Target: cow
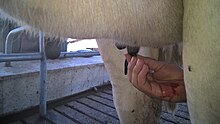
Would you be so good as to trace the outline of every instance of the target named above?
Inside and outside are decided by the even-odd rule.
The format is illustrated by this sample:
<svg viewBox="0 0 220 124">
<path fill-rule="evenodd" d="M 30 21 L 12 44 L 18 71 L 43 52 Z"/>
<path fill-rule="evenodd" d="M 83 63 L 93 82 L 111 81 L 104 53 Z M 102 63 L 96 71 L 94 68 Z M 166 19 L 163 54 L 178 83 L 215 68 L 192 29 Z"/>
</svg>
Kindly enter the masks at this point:
<svg viewBox="0 0 220 124">
<path fill-rule="evenodd" d="M 115 48 L 111 45 L 115 42 L 125 44 L 130 46 L 149 47 L 145 53 L 149 57 L 153 57 L 157 50 L 151 52 L 154 47 L 161 47 L 170 44 L 183 43 L 183 66 L 185 86 L 191 121 L 194 124 L 199 124 L 218 123 L 220 120 L 220 108 L 218 108 L 220 98 L 219 93 L 220 81 L 219 56 L 220 50 L 219 46 L 220 22 L 220 1 L 218 0 L 149 0 L 95 0 L 88 1 L 82 0 L 52 0 L 0 0 L 1 14 L 21 25 L 28 25 L 34 28 L 32 31 L 42 31 L 54 37 L 70 37 L 78 39 L 88 39 L 92 38 L 99 39 L 98 43 L 106 66 L 113 82 L 113 88 L 116 107 L 119 113 L 119 116 L 122 123 L 145 123 L 152 118 L 152 123 L 156 123 L 158 116 L 158 109 L 151 110 L 153 105 L 156 108 L 161 104 L 144 95 L 132 87 L 126 77 L 118 79 L 117 74 L 121 73 L 121 69 L 117 67 L 117 63 L 121 64 L 122 60 L 116 59 L 122 57 L 122 53 L 116 53 Z M 114 55 L 111 60 L 104 57 Z M 146 112 L 148 108 L 152 113 Z M 106 48 L 109 52 L 105 52 Z"/>
</svg>

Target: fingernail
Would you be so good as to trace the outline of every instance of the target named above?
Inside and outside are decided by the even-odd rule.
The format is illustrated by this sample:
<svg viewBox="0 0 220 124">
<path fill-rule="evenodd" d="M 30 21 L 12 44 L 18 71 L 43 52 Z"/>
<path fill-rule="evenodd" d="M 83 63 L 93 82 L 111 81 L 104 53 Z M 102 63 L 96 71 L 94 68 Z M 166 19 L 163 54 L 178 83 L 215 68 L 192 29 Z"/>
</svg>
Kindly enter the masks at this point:
<svg viewBox="0 0 220 124">
<path fill-rule="evenodd" d="M 128 56 L 127 53 L 126 55 L 125 53 L 124 55 L 127 60 Z"/>
<path fill-rule="evenodd" d="M 131 60 L 132 63 L 136 63 L 136 57 L 132 57 Z"/>
<path fill-rule="evenodd" d="M 130 63 L 131 59 L 130 61 L 129 56 L 130 55 L 126 54 L 124 55 L 128 63 L 129 61 Z"/>
</svg>

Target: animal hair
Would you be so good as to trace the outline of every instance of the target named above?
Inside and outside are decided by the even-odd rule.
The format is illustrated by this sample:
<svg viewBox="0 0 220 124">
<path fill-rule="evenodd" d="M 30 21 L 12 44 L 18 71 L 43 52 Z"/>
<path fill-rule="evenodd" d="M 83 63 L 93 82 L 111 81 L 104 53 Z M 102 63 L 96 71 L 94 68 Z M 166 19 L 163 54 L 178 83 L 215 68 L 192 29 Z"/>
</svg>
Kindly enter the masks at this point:
<svg viewBox="0 0 220 124">
<path fill-rule="evenodd" d="M 182 0 L 111 0 L 106 1 L 102 0 L 93 0 L 89 1 L 77 0 L 53 0 L 53 3 L 49 0 L 0 0 L 0 11 L 3 15 L 3 17 L 15 21 L 20 25 L 28 25 L 34 27 L 28 31 L 31 32 L 38 32 L 40 30 L 44 32 L 49 36 L 56 37 L 71 37 L 75 39 L 115 39 L 127 45 L 134 46 L 142 46 L 159 47 L 170 44 L 182 42 L 182 33 L 183 9 Z M 168 54 L 163 57 L 167 58 Z"/>
<path fill-rule="evenodd" d="M 157 47 L 182 41 L 182 31 L 183 9 L 182 0 L 116 0 L 94 0 L 90 1 L 76 0 L 52 0 L 54 1 L 48 0 L 0 0 L 0 4 L 1 12 L 3 12 L 4 16 L 19 23 L 21 25 L 30 25 L 36 30 L 41 30 L 49 35 L 56 37 L 71 37 L 75 39 L 103 39 L 101 38 L 110 39 L 115 39 L 131 46 L 146 46 Z"/>
</svg>

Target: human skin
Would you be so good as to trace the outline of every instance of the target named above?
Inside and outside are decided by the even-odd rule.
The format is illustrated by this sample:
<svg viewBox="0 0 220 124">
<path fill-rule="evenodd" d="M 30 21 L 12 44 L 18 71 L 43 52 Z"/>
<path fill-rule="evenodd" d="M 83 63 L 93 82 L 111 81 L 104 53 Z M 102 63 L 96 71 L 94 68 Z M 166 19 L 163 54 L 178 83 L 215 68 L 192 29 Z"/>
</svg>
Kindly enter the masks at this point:
<svg viewBox="0 0 220 124">
<path fill-rule="evenodd" d="M 152 97 L 155 97 L 159 99 L 171 102 L 186 102 L 186 94 L 183 76 L 183 70 L 178 66 L 174 64 L 168 64 L 168 63 L 145 57 L 139 56 L 133 56 L 133 57 L 128 54 L 125 54 L 126 58 L 129 64 L 128 65 L 128 77 L 130 82 L 139 90 L 148 95 Z"/>
</svg>

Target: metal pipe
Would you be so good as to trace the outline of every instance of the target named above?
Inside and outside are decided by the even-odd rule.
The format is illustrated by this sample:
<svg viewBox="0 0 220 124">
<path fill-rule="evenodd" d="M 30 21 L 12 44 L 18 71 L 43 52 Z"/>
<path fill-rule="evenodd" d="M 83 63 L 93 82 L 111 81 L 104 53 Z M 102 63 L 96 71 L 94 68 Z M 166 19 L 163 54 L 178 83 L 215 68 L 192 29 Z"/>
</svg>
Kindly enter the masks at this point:
<svg viewBox="0 0 220 124">
<path fill-rule="evenodd" d="M 40 69 L 40 106 L 39 104 L 40 108 L 39 106 L 40 110 L 40 116 L 42 117 L 46 117 L 47 101 L 47 80 L 46 82 L 47 78 L 47 62 L 45 53 L 44 34 L 43 32 L 39 32 L 39 43 L 41 56 L 42 56 L 41 60 Z"/>
<path fill-rule="evenodd" d="M 23 56 L 31 56 L 40 55 L 40 53 L 38 52 L 36 53 L 20 53 L 6 54 L 0 54 L 0 58 L 3 57 L 10 57 Z M 40 60 L 40 59 L 39 58 L 39 60 Z"/>
<path fill-rule="evenodd" d="M 26 61 L 35 60 L 39 60 L 43 57 L 42 56 L 40 53 L 37 53 L 33 54 L 4 54 L 0 55 L 0 62 L 4 62 L 19 61 Z"/>
<path fill-rule="evenodd" d="M 60 59 L 64 58 L 77 57 L 87 57 L 98 56 L 101 54 L 98 52 L 61 52 L 61 54 L 59 58 L 62 58 Z"/>
<path fill-rule="evenodd" d="M 21 27 L 11 30 L 8 34 L 6 38 L 5 47 L 5 54 L 9 54 L 12 53 L 12 47 L 13 41 L 14 40 L 10 39 L 12 35 L 13 36 L 15 34 L 28 28 L 28 26 L 23 26 L 25 27 Z M 6 67 L 10 67 L 11 65 L 10 61 L 6 62 L 5 65 Z"/>
<path fill-rule="evenodd" d="M 4 62 L 17 61 L 26 61 L 37 60 L 41 60 L 42 56 L 42 54 L 40 53 L 15 53 L 13 54 L 0 54 L 0 62 Z M 85 57 L 98 56 L 101 54 L 98 52 L 61 52 L 61 54 L 59 58 L 60 59 L 74 57 Z"/>
</svg>

